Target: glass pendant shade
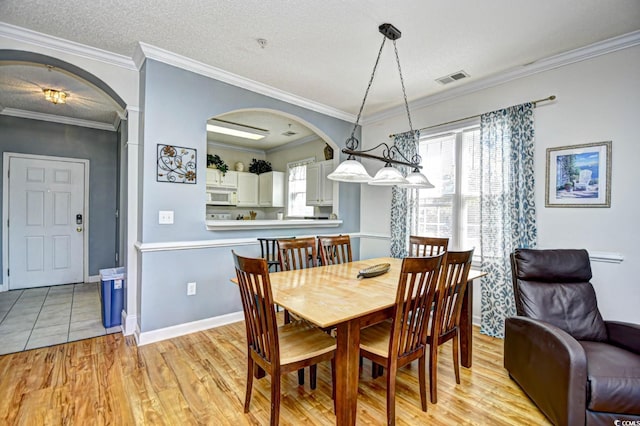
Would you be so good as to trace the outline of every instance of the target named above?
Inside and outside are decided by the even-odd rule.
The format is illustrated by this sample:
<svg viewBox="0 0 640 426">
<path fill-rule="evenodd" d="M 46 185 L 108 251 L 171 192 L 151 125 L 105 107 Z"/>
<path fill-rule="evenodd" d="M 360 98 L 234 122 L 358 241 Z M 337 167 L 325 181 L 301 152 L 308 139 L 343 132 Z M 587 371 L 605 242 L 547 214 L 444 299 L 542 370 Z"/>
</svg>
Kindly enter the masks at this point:
<svg viewBox="0 0 640 426">
<path fill-rule="evenodd" d="M 355 160 L 346 160 L 339 165 L 335 170 L 326 177 L 331 180 L 345 182 L 358 183 L 369 182 L 372 178 L 361 163 Z"/>
<path fill-rule="evenodd" d="M 369 185 L 382 186 L 386 186 L 401 185 L 409 183 L 402 175 L 402 174 L 398 169 L 394 168 L 388 164 L 378 171 L 375 176 L 372 180 L 368 182 Z"/>
<path fill-rule="evenodd" d="M 410 188 L 427 189 L 434 188 L 434 185 L 430 183 L 425 175 L 421 173 L 416 169 L 405 178 L 409 183 L 400 185 L 401 187 L 406 188 Z"/>
</svg>

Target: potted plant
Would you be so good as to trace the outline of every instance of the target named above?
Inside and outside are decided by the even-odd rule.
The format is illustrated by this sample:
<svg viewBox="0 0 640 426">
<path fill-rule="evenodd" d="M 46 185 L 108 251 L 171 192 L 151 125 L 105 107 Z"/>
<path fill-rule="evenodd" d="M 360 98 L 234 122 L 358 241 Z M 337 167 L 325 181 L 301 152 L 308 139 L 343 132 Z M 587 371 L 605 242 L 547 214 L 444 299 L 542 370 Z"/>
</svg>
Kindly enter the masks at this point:
<svg viewBox="0 0 640 426">
<path fill-rule="evenodd" d="M 258 160 L 254 158 L 251 162 L 249 168 L 249 172 L 257 174 L 260 174 L 272 171 L 272 168 L 271 163 L 264 160 Z"/>
<path fill-rule="evenodd" d="M 564 186 L 565 191 L 569 192 L 572 191 L 573 187 L 573 182 L 569 181 L 565 183 Z"/>
<path fill-rule="evenodd" d="M 215 155 L 207 154 L 207 167 L 211 167 L 216 168 L 221 171 L 221 172 L 224 176 L 228 170 L 228 165 L 221 159 L 219 155 Z"/>
</svg>

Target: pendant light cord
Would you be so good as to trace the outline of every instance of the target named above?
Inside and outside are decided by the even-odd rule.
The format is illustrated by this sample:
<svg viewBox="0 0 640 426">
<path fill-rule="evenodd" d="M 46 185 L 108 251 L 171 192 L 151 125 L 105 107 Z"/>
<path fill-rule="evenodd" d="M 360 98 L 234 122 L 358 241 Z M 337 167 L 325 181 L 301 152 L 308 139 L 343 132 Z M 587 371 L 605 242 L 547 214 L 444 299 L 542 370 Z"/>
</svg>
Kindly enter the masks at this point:
<svg viewBox="0 0 640 426">
<path fill-rule="evenodd" d="M 365 93 L 360 109 L 357 116 L 356 122 L 352 131 L 351 136 L 348 141 L 355 141 L 356 142 L 355 146 L 351 147 L 347 147 L 352 150 L 358 148 L 358 142 L 355 138 L 355 132 L 359 123 L 368 94 L 373 82 L 378 65 L 387 37 L 383 35 L 383 40 L 379 50 L 375 64 L 367 87 Z M 394 43 L 395 46 L 395 40 Z M 405 98 L 406 101 L 406 95 Z"/>
<path fill-rule="evenodd" d="M 415 136 L 412 124 L 408 103 L 403 76 L 400 63 L 396 42 L 396 40 L 392 40 L 393 42 L 395 55 L 401 83 L 404 100 L 406 110 L 410 128 L 411 134 L 415 139 Z"/>
</svg>

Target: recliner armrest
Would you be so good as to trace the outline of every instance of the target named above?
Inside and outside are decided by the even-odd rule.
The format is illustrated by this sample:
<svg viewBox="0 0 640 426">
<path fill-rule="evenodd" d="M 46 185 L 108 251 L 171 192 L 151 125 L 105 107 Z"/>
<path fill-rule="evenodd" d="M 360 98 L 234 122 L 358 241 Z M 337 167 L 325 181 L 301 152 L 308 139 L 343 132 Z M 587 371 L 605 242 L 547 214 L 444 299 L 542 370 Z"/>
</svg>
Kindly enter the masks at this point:
<svg viewBox="0 0 640 426">
<path fill-rule="evenodd" d="M 605 325 L 607 329 L 608 337 L 608 341 L 612 344 L 621 347 L 637 354 L 640 354 L 640 325 L 630 323 L 614 321 L 605 321 Z"/>
<path fill-rule="evenodd" d="M 570 425 L 585 424 L 585 416 L 587 387 L 587 364 L 585 352 L 581 345 L 566 332 L 548 323 L 525 317 L 512 317 L 505 320 L 504 365 L 510 375 L 550 420 L 557 425 Z"/>
</svg>

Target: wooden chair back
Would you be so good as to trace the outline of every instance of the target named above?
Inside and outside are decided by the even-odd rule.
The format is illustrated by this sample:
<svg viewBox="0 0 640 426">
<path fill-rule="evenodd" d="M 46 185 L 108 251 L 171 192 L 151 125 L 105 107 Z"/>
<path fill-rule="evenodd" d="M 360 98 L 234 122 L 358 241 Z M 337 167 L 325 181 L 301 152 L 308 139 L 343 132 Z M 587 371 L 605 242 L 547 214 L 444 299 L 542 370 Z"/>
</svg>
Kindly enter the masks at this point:
<svg viewBox="0 0 640 426">
<path fill-rule="evenodd" d="M 350 237 L 347 235 L 340 235 L 338 236 L 318 236 L 318 249 L 322 265 L 342 264 L 343 263 L 352 262 L 352 253 L 350 241 Z"/>
<path fill-rule="evenodd" d="M 432 237 L 414 236 L 410 236 L 409 241 L 409 256 L 412 257 L 434 256 L 447 251 L 449 239 L 447 238 Z"/>
<path fill-rule="evenodd" d="M 444 254 L 435 256 L 407 258 L 403 260 L 396 297 L 391 338 L 389 342 L 389 356 L 398 358 L 397 365 L 403 365 L 410 359 L 416 359 L 422 355 L 426 345 L 428 326 L 432 306 L 434 302 L 438 284 L 439 273 Z"/>
<path fill-rule="evenodd" d="M 436 330 L 440 340 L 448 340 L 448 334 L 451 334 L 459 325 L 462 306 L 462 301 L 466 290 L 468 277 L 471 266 L 474 249 L 464 251 L 449 251 L 441 268 L 441 274 L 438 292 L 438 299 L 436 305 L 436 321 L 433 322 L 432 330 Z"/>
<path fill-rule="evenodd" d="M 284 239 L 278 240 L 278 257 L 281 271 L 305 269 L 318 266 L 317 259 L 316 241 L 314 236 L 309 238 Z"/>
<path fill-rule="evenodd" d="M 262 362 L 260 366 L 271 373 L 270 365 L 279 365 L 279 346 L 277 333 L 278 331 L 268 270 L 267 259 L 260 258 L 256 259 L 243 257 L 233 252 L 236 274 L 240 291 L 245 320 L 248 350 L 254 352 Z"/>
</svg>

